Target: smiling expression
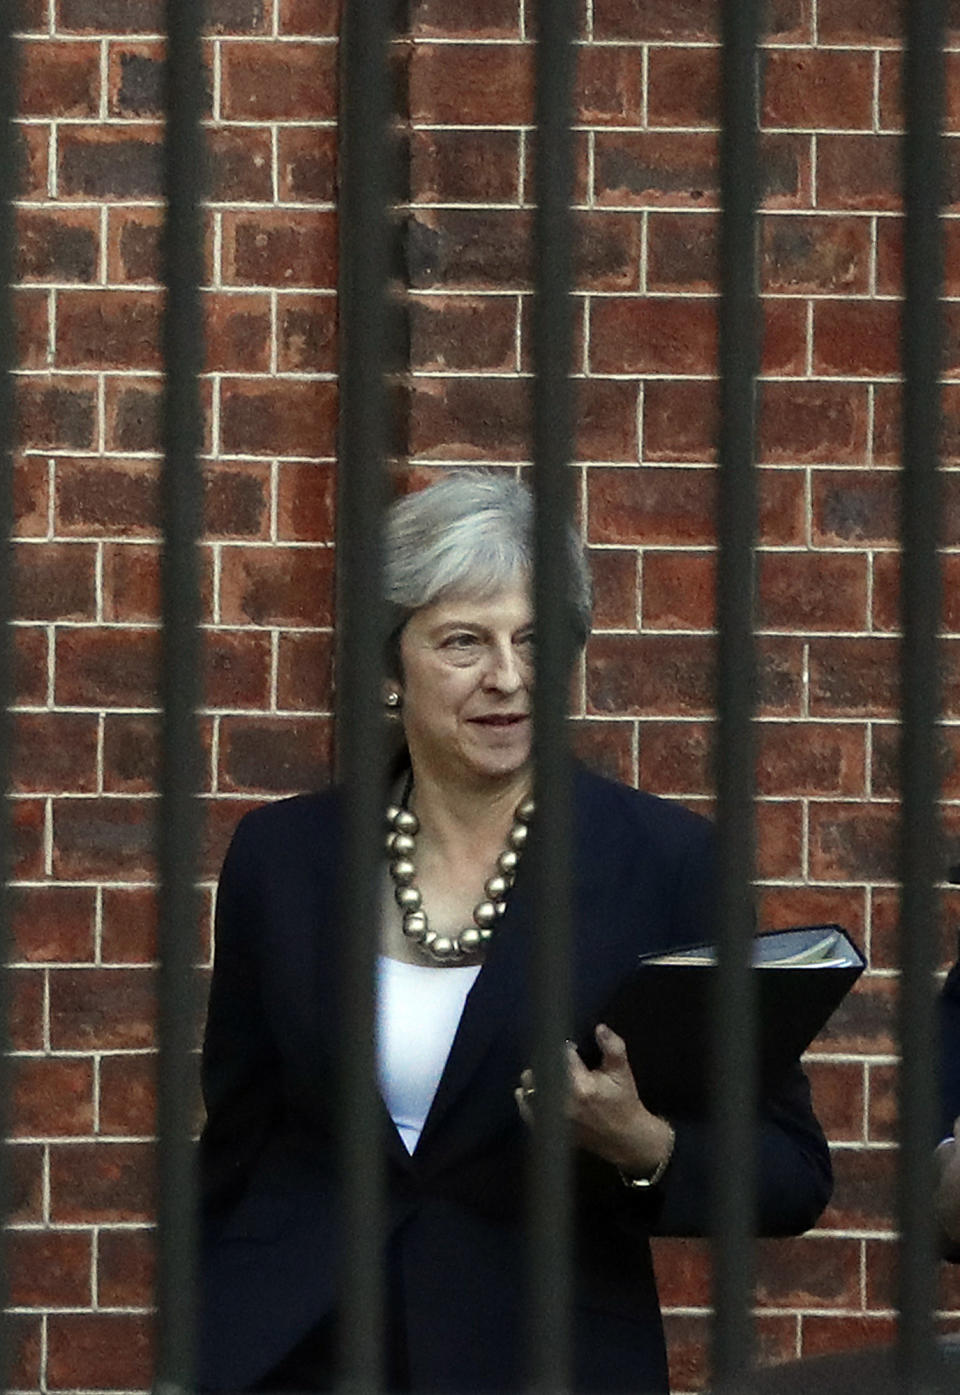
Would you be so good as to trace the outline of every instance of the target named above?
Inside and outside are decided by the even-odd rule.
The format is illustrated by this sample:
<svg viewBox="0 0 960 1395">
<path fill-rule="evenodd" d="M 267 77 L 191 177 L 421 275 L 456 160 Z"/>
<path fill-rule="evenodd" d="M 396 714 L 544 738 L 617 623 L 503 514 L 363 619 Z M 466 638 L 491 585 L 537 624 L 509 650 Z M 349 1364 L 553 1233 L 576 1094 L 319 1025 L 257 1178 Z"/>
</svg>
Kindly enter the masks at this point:
<svg viewBox="0 0 960 1395">
<path fill-rule="evenodd" d="M 498 592 L 488 599 L 453 598 L 439 601 L 415 611 L 404 628 L 400 641 L 404 727 L 413 766 L 442 780 L 496 780 L 515 777 L 529 762 L 531 743 L 531 700 L 534 668 L 532 607 L 527 587 L 518 584 Z"/>
</svg>

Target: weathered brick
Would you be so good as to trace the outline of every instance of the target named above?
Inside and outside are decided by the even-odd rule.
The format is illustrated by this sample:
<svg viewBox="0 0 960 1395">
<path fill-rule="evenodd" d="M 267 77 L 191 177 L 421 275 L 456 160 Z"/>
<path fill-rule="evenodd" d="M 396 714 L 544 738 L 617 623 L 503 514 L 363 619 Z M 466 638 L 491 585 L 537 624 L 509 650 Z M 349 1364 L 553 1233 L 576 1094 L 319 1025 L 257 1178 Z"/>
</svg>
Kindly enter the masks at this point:
<svg viewBox="0 0 960 1395">
<path fill-rule="evenodd" d="M 94 210 L 65 208 L 56 210 L 20 209 L 17 214 L 17 274 L 20 281 L 80 282 L 87 283 L 96 280 L 99 248 L 99 217 Z"/>
<path fill-rule="evenodd" d="M 815 373 L 826 375 L 861 376 L 889 376 L 900 372 L 900 324 L 899 305 L 884 301 L 817 301 L 814 307 L 813 364 Z"/>
<path fill-rule="evenodd" d="M 22 538 L 46 536 L 48 530 L 49 506 L 49 473 L 47 460 L 36 457 L 19 457 L 14 459 L 12 484 L 13 500 L 13 536 Z"/>
<path fill-rule="evenodd" d="M 19 618 L 39 620 L 81 620 L 94 618 L 96 609 L 95 582 L 95 548 L 83 544 L 62 542 L 19 543 L 14 550 L 14 589 L 16 610 Z"/>
<path fill-rule="evenodd" d="M 205 12 L 206 25 L 211 32 L 219 34 L 269 34 L 271 25 L 271 15 L 268 0 L 208 0 Z"/>
<path fill-rule="evenodd" d="M 5 1328 L 9 1345 L 7 1378 L 11 1389 L 32 1389 L 40 1387 L 40 1368 L 43 1338 L 42 1329 L 43 1317 L 15 1313 L 5 1315 Z"/>
<path fill-rule="evenodd" d="M 46 812 L 45 801 L 33 798 L 19 798 L 13 802 L 11 811 L 13 859 L 12 876 L 17 879 L 39 879 L 46 875 L 44 846 L 46 831 Z"/>
<path fill-rule="evenodd" d="M 335 214 L 325 211 L 300 211 L 225 214 L 223 222 L 224 249 L 223 254 L 224 278 L 228 283 L 264 286 L 331 287 L 335 285 L 337 252 Z"/>
<path fill-rule="evenodd" d="M 335 129 L 312 127 L 280 127 L 277 139 L 278 192 L 281 202 L 309 202 L 334 203 L 336 198 L 337 154 L 337 137 Z"/>
<path fill-rule="evenodd" d="M 634 780 L 634 763 L 632 747 L 633 724 L 628 722 L 578 720 L 571 725 L 571 744 L 574 755 L 598 773 L 632 784 Z"/>
<path fill-rule="evenodd" d="M 761 120 L 765 126 L 818 129 L 871 129 L 873 122 L 873 60 L 869 54 L 842 50 L 786 49 L 771 52 L 765 56 L 762 111 Z"/>
<path fill-rule="evenodd" d="M 162 444 L 161 429 L 162 381 L 158 378 L 136 378 L 130 374 L 117 377 L 107 376 L 105 386 L 105 440 L 107 451 L 124 454 L 159 452 Z M 204 449 L 209 450 L 211 417 L 211 383 L 202 379 L 199 386 L 204 419 Z"/>
<path fill-rule="evenodd" d="M 328 782 L 332 768 L 332 722 L 328 717 L 258 718 L 225 717 L 221 720 L 219 786 L 222 790 L 243 792 L 288 793 L 324 787 Z"/>
<path fill-rule="evenodd" d="M 9 1270 L 9 1302 L 16 1307 L 83 1307 L 91 1303 L 91 1234 L 82 1232 L 14 1231 L 6 1239 Z"/>
<path fill-rule="evenodd" d="M 713 48 L 701 47 L 689 48 L 650 48 L 648 63 L 648 119 L 651 127 L 693 127 L 715 126 L 719 124 L 719 51 Z"/>
<path fill-rule="evenodd" d="M 780 293 L 819 293 L 854 294 L 867 292 L 869 286 L 871 242 L 869 221 L 865 218 L 767 214 L 761 219 L 761 273 L 764 290 Z"/>
<path fill-rule="evenodd" d="M 865 452 L 868 422 L 868 403 L 866 387 L 856 384 L 769 382 L 763 384 L 759 399 L 758 442 L 760 458 L 767 462 L 852 463 L 862 460 Z"/>
<path fill-rule="evenodd" d="M 589 472 L 588 535 L 592 541 L 630 543 L 640 545 L 713 544 L 716 536 L 716 470 L 654 468 L 632 471 L 599 467 Z M 801 471 L 761 468 L 758 474 L 759 540 L 765 544 L 802 544 L 805 534 L 804 477 Z"/>
<path fill-rule="evenodd" d="M 298 34 L 312 36 L 335 36 L 338 32 L 340 13 L 337 0 L 277 0 L 279 32 L 283 34 Z"/>
<path fill-rule="evenodd" d="M 155 705 L 159 636 L 155 630 L 78 628 L 59 630 L 56 643 L 56 697 L 59 704 L 95 707 L 110 705 L 141 707 Z"/>
<path fill-rule="evenodd" d="M 761 628 L 794 631 L 814 631 L 859 630 L 865 627 L 867 619 L 867 558 L 844 552 L 831 554 L 822 552 L 765 553 L 759 557 L 758 600 L 758 622 Z"/>
<path fill-rule="evenodd" d="M 221 440 L 224 450 L 232 454 L 276 456 L 332 457 L 335 451 L 337 397 L 334 383 L 275 380 L 266 382 L 239 379 L 223 381 L 221 400 Z"/>
<path fill-rule="evenodd" d="M 655 380 L 643 386 L 642 459 L 652 462 L 708 462 L 715 458 L 717 429 L 720 424 L 716 382 L 691 380 L 683 381 Z"/>
<path fill-rule="evenodd" d="M 117 968 L 103 969 L 85 967 L 81 969 L 59 969 L 50 977 L 50 1024 L 51 1044 L 54 1050 L 77 1051 L 131 1049 L 140 1049 L 153 1046 L 157 1003 L 153 969 Z"/>
<path fill-rule="evenodd" d="M 336 369 L 338 343 L 337 336 L 338 325 L 336 297 L 331 294 L 294 293 L 283 293 L 278 297 L 277 320 L 277 367 L 280 372 L 320 372 L 333 373 Z"/>
<path fill-rule="evenodd" d="M 154 535 L 159 529 L 158 467 L 155 462 L 140 460 L 109 460 L 61 458 L 56 463 L 54 494 L 55 524 L 57 535 L 108 536 L 120 530 L 126 537 Z"/>
<path fill-rule="evenodd" d="M 61 128 L 58 146 L 58 188 L 61 196 L 104 199 L 159 198 L 162 192 L 162 148 L 160 130 L 138 124 L 126 127 L 119 125 L 101 126 L 68 125 Z"/>
<path fill-rule="evenodd" d="M 263 373 L 270 372 L 271 307 L 268 295 L 209 292 L 203 298 L 206 358 L 206 371 Z"/>
<path fill-rule="evenodd" d="M 47 0 L 21 0 L 18 6 L 16 24 L 18 33 L 43 32 L 47 31 L 49 23 Z"/>
<path fill-rule="evenodd" d="M 105 369 L 112 368 L 156 369 L 162 364 L 160 344 L 162 304 L 160 294 L 152 291 L 61 291 L 58 297 L 57 338 L 56 349 L 59 363 L 64 367 Z"/>
<path fill-rule="evenodd" d="M 516 44 L 479 45 L 433 44 L 426 42 L 414 47 L 409 72 L 409 97 L 411 118 L 416 122 L 471 124 L 523 124 L 533 120 L 533 51 L 531 46 Z"/>
<path fill-rule="evenodd" d="M 21 369 L 46 370 L 51 364 L 50 339 L 50 297 L 48 292 L 41 288 L 14 288 L 13 299 L 13 309 L 16 334 L 17 364 Z"/>
<path fill-rule="evenodd" d="M 519 9 L 516 0 L 457 0 L 456 4 L 450 5 L 447 0 L 412 0 L 409 9 L 409 22 L 411 33 L 418 36 L 460 36 L 466 38 L 507 38 L 517 36 L 519 29 Z M 310 0 L 281 0 L 281 4 L 306 5 Z"/>
<path fill-rule="evenodd" d="M 206 466 L 204 472 L 204 536 L 209 537 L 232 538 L 265 538 L 269 531 L 270 483 L 269 466 L 257 463 L 220 460 Z"/>
<path fill-rule="evenodd" d="M 520 134 L 511 131 L 430 130 L 412 132 L 410 149 L 410 185 L 412 201 L 426 203 L 517 203 L 519 196 L 519 166 Z"/>
<path fill-rule="evenodd" d="M 266 202 L 271 200 L 273 188 L 271 135 L 268 130 L 239 130 L 228 128 L 214 128 L 208 132 L 208 169 L 210 190 L 209 197 L 214 202 Z"/>
<path fill-rule="evenodd" d="M 640 787 L 653 793 L 680 797 L 695 791 L 713 792 L 714 737 L 711 722 L 667 719 L 644 721 L 638 727 L 638 771 Z"/>
<path fill-rule="evenodd" d="M 46 198 L 48 191 L 50 144 L 51 132 L 46 125 L 17 126 L 15 133 L 15 145 L 19 168 L 19 191 L 22 198 Z"/>
<path fill-rule="evenodd" d="M 593 625 L 597 628 L 632 628 L 636 623 L 638 607 L 638 553 L 630 548 L 590 548 L 589 557 L 594 593 Z"/>
<path fill-rule="evenodd" d="M 864 1099 L 866 1091 L 865 1068 L 860 1062 L 820 1061 L 809 1059 L 803 1065 L 811 1086 L 815 1112 L 828 1137 L 839 1142 L 862 1141 L 864 1137 Z"/>
<path fill-rule="evenodd" d="M 224 45 L 221 57 L 222 84 L 221 111 L 225 119 L 275 121 L 287 119 L 306 120 L 335 120 L 337 113 L 336 44 L 290 42 L 274 45 L 255 42 Z"/>
<path fill-rule="evenodd" d="M 154 959 L 156 950 L 156 893 L 152 888 L 132 887 L 108 887 L 103 890 L 101 949 L 103 963 L 145 963 Z"/>
<path fill-rule="evenodd" d="M 644 103 L 642 49 L 625 46 L 609 47 L 581 46 L 577 51 L 577 68 L 573 102 L 576 121 L 592 126 L 613 125 L 637 125 L 642 123 Z"/>
<path fill-rule="evenodd" d="M 147 1307 L 153 1303 L 155 1266 L 155 1234 L 148 1229 L 126 1230 L 102 1229 L 98 1236 L 98 1294 L 101 1304 L 108 1307 L 136 1305 Z"/>
<path fill-rule="evenodd" d="M 97 392 L 95 380 L 81 375 L 71 378 L 37 376 L 17 378 L 16 385 L 18 434 L 20 442 L 31 449 L 90 449 L 94 446 L 97 423 Z"/>
<path fill-rule="evenodd" d="M 712 132 L 680 132 L 668 131 L 628 132 L 598 131 L 595 141 L 595 195 L 600 205 L 650 207 L 666 204 L 709 208 L 718 202 L 718 137 Z M 808 207 L 811 184 L 809 140 L 789 133 L 767 133 L 760 141 L 760 182 L 764 206 L 773 208 Z"/>
<path fill-rule="evenodd" d="M 295 541 L 334 541 L 335 478 L 331 467 L 316 464 L 284 463 L 279 470 L 277 497 L 277 534 L 280 539 Z"/>
<path fill-rule="evenodd" d="M 756 811 L 757 846 L 757 877 L 769 879 L 799 879 L 803 873 L 804 838 L 802 803 L 798 800 L 794 802 L 759 802 Z"/>
<path fill-rule="evenodd" d="M 65 789 L 75 793 L 93 793 L 97 784 L 97 751 L 98 739 L 96 718 L 58 713 L 19 713 L 14 722 L 15 741 L 11 787 L 19 793 L 58 793 Z"/>
<path fill-rule="evenodd" d="M 104 722 L 103 749 L 103 789 L 105 793 L 150 793 L 156 788 L 159 777 L 159 726 L 156 716 L 107 713 Z"/>
<path fill-rule="evenodd" d="M 146 207 L 131 209 L 121 207 L 108 209 L 108 279 L 112 282 L 159 283 L 162 275 L 161 252 L 162 210 Z"/>
<path fill-rule="evenodd" d="M 235 546 L 223 551 L 221 582 L 221 615 L 226 624 L 268 624 L 288 626 L 327 626 L 332 621 L 333 554 L 328 548 L 290 546 L 278 549 Z"/>
<path fill-rule="evenodd" d="M 56 0 L 56 29 L 62 32 L 120 32 L 157 34 L 163 31 L 163 0 Z"/>
<path fill-rule="evenodd" d="M 762 795 L 780 797 L 789 795 L 832 796 L 864 796 L 866 792 L 865 729 L 859 726 L 830 723 L 765 723 L 758 724 L 757 790 Z"/>
<path fill-rule="evenodd" d="M 642 0 L 594 0 L 593 17 L 595 39 L 624 39 L 636 41 L 701 41 L 718 39 L 718 16 L 715 7 L 706 0 L 673 0 L 652 6 Z M 809 0 L 765 0 L 762 9 L 762 32 L 770 41 L 799 42 L 812 36 Z"/>
<path fill-rule="evenodd" d="M 150 801 L 113 797 L 92 799 L 61 799 L 54 802 L 53 825 L 55 842 L 53 857 L 54 876 L 77 881 L 108 879 L 139 881 L 149 880 L 154 874 L 154 848 L 153 809 Z"/>
<path fill-rule="evenodd" d="M 11 918 L 14 947 L 13 957 L 35 963 L 92 961 L 94 949 L 95 896 L 92 888 L 47 885 L 14 888 L 12 892 Z"/>
<path fill-rule="evenodd" d="M 899 465 L 901 454 L 901 394 L 898 384 L 877 384 L 875 391 L 873 448 L 875 464 Z M 960 390 L 954 382 L 946 382 L 941 389 L 941 429 L 939 443 L 941 462 L 944 466 L 960 464 Z"/>
<path fill-rule="evenodd" d="M 898 210 L 901 204 L 900 185 L 899 143 L 895 137 L 875 135 L 822 134 L 817 139 L 817 202 L 820 207 L 829 209 Z"/>
<path fill-rule="evenodd" d="M 818 0 L 818 32 L 821 42 L 828 44 L 864 45 L 869 47 L 898 46 L 902 43 L 903 27 L 901 12 L 896 0 Z"/>
<path fill-rule="evenodd" d="M 99 44 L 77 42 L 65 44 L 46 39 L 21 42 L 19 47 L 18 110 L 21 116 L 94 117 L 98 114 L 100 98 L 100 65 Z"/>
<path fill-rule="evenodd" d="M 605 298 L 594 301 L 591 309 L 590 340 L 591 370 L 598 373 L 625 372 L 641 374 L 704 374 L 712 371 L 716 356 L 716 307 L 712 300 L 645 296 L 636 298 Z"/>
<path fill-rule="evenodd" d="M 271 642 L 268 634 L 250 630 L 236 631 L 206 630 L 204 634 L 204 700 L 208 706 L 216 708 L 262 710 L 270 705 Z"/>
<path fill-rule="evenodd" d="M 14 1135 L 23 1138 L 48 1136 L 89 1135 L 93 1130 L 94 1111 L 93 1092 L 93 1069 L 91 1060 L 71 1057 L 44 1056 L 40 1058 L 23 1058 L 16 1060 L 13 1067 L 12 1124 Z"/>
<path fill-rule="evenodd" d="M 50 1318 L 48 1326 L 47 1381 L 50 1390 L 105 1389 L 135 1389 L 149 1386 L 152 1372 L 153 1320 L 147 1315 L 92 1313 L 88 1314 L 60 1314 Z"/>
<path fill-rule="evenodd" d="M 410 306 L 410 366 L 421 371 L 440 372 L 451 370 L 488 370 L 507 372 L 516 367 L 517 351 L 517 298 L 512 296 L 431 296 L 414 299 Z"/>
<path fill-rule="evenodd" d="M 333 645 L 331 633 L 286 632 L 280 635 L 278 650 L 277 705 L 280 710 L 322 710 L 330 707 L 333 682 Z"/>
<path fill-rule="evenodd" d="M 26 705 L 42 705 L 47 701 L 48 683 L 48 642 L 46 628 L 18 625 L 13 633 L 14 699 L 16 703 Z"/>
<path fill-rule="evenodd" d="M 711 630 L 715 624 L 715 559 L 713 554 L 685 551 L 645 551 L 643 559 L 642 604 L 642 621 L 645 629 Z"/>
</svg>

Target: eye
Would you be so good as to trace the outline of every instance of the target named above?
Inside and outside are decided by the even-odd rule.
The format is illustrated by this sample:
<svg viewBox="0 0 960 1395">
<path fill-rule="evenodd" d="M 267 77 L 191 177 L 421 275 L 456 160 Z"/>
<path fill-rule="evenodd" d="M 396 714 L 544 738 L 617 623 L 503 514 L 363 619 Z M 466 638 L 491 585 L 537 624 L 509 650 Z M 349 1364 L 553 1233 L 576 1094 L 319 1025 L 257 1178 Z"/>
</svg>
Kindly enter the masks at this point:
<svg viewBox="0 0 960 1395">
<path fill-rule="evenodd" d="M 443 640 L 442 648 L 455 653 L 462 653 L 469 652 L 479 644 L 478 636 L 470 632 L 462 632 L 453 632 Z"/>
</svg>

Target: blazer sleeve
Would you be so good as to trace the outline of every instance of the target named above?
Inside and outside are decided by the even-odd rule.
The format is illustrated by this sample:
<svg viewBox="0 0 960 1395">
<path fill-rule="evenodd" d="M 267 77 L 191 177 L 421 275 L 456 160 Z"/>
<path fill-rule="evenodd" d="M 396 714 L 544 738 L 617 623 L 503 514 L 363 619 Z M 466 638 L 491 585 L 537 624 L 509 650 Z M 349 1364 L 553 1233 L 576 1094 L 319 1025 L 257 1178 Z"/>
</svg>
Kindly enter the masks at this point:
<svg viewBox="0 0 960 1395">
<path fill-rule="evenodd" d="M 761 1102 L 756 1133 L 757 1233 L 764 1235 L 797 1235 L 814 1225 L 831 1197 L 832 1173 L 828 1146 L 812 1108 L 808 1081 L 798 1063 L 776 1091 Z M 652 1228 L 655 1233 L 682 1235 L 704 1234 L 710 1230 L 716 1154 L 708 1122 L 675 1120 L 676 1140 L 673 1156 L 653 1205 Z M 703 821 L 698 839 L 693 840 L 678 878 L 673 929 L 679 944 L 705 939 L 704 926 L 712 930 L 716 926 L 714 837 L 712 827 Z"/>
<path fill-rule="evenodd" d="M 278 1055 L 264 1012 L 257 956 L 260 901 L 255 824 L 248 815 L 238 824 L 223 865 L 216 898 L 214 960 L 202 1054 L 201 1081 L 207 1116 L 199 1148 L 201 1203 L 207 1216 L 229 1207 L 243 1189 L 253 1161 L 267 1140 L 280 1109 Z"/>
</svg>

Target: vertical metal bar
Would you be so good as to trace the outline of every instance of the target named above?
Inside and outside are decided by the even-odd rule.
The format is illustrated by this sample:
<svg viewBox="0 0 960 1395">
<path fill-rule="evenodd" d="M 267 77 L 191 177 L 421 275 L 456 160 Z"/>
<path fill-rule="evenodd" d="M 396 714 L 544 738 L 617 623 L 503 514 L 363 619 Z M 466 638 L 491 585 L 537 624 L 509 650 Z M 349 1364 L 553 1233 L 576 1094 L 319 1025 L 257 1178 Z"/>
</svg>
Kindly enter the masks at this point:
<svg viewBox="0 0 960 1395">
<path fill-rule="evenodd" d="M 754 812 L 753 808 L 755 667 L 753 631 L 754 549 L 757 510 L 754 462 L 755 382 L 759 357 L 756 234 L 757 172 L 757 64 L 758 8 L 755 0 L 725 0 L 722 6 L 721 267 L 719 350 L 721 421 L 719 438 L 717 760 L 719 964 L 714 1008 L 716 1129 L 713 1358 L 714 1387 L 719 1393 L 737 1389 L 751 1364 L 754 1202 L 756 1181 L 754 1119 L 757 1072 L 755 1058 L 755 1008 L 749 949 L 753 926 Z"/>
<path fill-rule="evenodd" d="M 938 467 L 942 357 L 942 254 L 940 221 L 943 187 L 941 136 L 944 95 L 944 0 L 912 0 L 903 6 L 906 43 L 902 73 L 906 122 L 903 154 L 905 220 L 902 352 L 904 374 L 901 497 L 902 580 L 901 713 L 901 933 L 899 1142 L 899 1379 L 904 1391 L 930 1390 L 933 1379 L 933 1311 L 936 1301 L 933 1143 L 938 1115 L 935 1052 L 935 992 L 937 895 L 934 884 L 943 876 L 937 807 L 939 792 L 936 724 L 939 716 L 938 633 L 941 610 L 941 577 L 938 553 L 940 502 Z"/>
<path fill-rule="evenodd" d="M 381 842 L 386 783 L 382 696 L 385 609 L 382 599 L 382 517 L 385 492 L 387 325 L 386 287 L 389 268 L 387 123 L 389 114 L 387 72 L 389 12 L 386 0 L 345 0 L 341 33 L 340 183 L 340 428 L 338 524 L 338 627 L 341 637 L 338 676 L 338 732 L 341 774 L 345 790 L 343 941 L 340 1085 L 343 1104 L 340 1119 L 343 1251 L 340 1281 L 340 1388 L 371 1393 L 383 1384 L 383 1164 L 375 1054 L 374 973 L 378 943 Z"/>
<path fill-rule="evenodd" d="M 12 861 L 10 809 L 7 794 L 10 784 L 12 727 L 8 709 L 13 699 L 12 594 L 12 562 L 13 498 L 12 491 L 13 453 L 16 428 L 13 371 L 17 363 L 11 286 L 15 275 L 14 201 L 18 190 L 19 163 L 14 122 L 17 99 L 17 52 L 15 38 L 18 5 L 5 5 L 0 14 L 0 1141 L 0 1315 L 5 1311 L 7 1294 L 6 1255 L 2 1226 L 11 1204 L 8 1146 L 5 1141 L 9 1133 L 9 1088 L 8 1029 L 10 1002 L 9 977 L 6 970 L 11 942 L 9 921 L 10 895 L 7 882 Z M 5 1389 L 10 1356 L 6 1320 L 0 1317 L 0 1389 Z"/>
<path fill-rule="evenodd" d="M 530 1198 L 529 1297 L 531 1388 L 552 1394 L 569 1388 L 570 1211 L 570 1163 L 564 1107 L 566 1071 L 562 1045 L 569 1016 L 570 905 L 569 858 L 571 831 L 566 716 L 573 645 L 570 618 L 570 558 L 566 542 L 571 500 L 572 411 L 570 369 L 572 335 L 572 139 L 570 121 L 574 65 L 575 14 L 570 0 L 537 7 L 535 216 L 534 223 L 535 287 L 534 315 L 533 454 L 536 507 L 534 597 L 537 639 L 534 709 L 534 786 L 537 826 L 533 863 L 536 911 L 532 963 L 534 1065 L 538 1092 Z"/>
<path fill-rule="evenodd" d="M 193 1376 L 195 1293 L 195 1189 L 192 1140 L 195 1104 L 191 1061 L 196 1039 L 197 979 L 194 967 L 198 905 L 195 889 L 200 828 L 198 790 L 200 755 L 196 710 L 200 700 L 199 590 L 197 544 L 201 515 L 201 486 L 198 461 L 203 429 L 197 377 L 203 366 L 203 321 L 198 288 L 202 277 L 200 204 L 203 194 L 201 7 L 194 0 L 167 0 L 166 123 L 164 158 L 166 213 L 164 232 L 164 278 L 166 289 L 163 347 L 166 378 L 163 410 L 164 460 L 161 483 L 163 525 L 161 695 L 163 713 L 158 840 L 159 900 L 158 1250 L 156 1391 L 190 1390 Z"/>
</svg>

